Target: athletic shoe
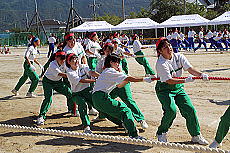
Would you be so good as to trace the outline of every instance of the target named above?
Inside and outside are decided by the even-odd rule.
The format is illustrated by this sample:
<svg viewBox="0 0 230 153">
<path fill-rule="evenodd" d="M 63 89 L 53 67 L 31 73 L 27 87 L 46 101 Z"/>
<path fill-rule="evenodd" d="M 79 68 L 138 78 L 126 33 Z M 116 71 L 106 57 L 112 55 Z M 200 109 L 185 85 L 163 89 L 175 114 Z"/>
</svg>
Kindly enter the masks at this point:
<svg viewBox="0 0 230 153">
<path fill-rule="evenodd" d="M 130 136 L 130 138 L 135 139 L 143 140 L 147 140 L 147 139 L 141 136 L 138 136 L 134 137 Z"/>
<path fill-rule="evenodd" d="M 14 89 L 10 91 L 15 95 L 13 96 L 18 96 L 19 94 L 17 90 Z"/>
<path fill-rule="evenodd" d="M 197 143 L 201 144 L 202 145 L 207 145 L 210 143 L 206 140 L 205 139 L 200 133 L 200 135 L 194 136 L 192 137 L 191 141 Z"/>
<path fill-rule="evenodd" d="M 37 96 L 31 92 L 28 92 L 26 95 L 26 97 L 33 98 L 35 98 Z"/>
<path fill-rule="evenodd" d="M 89 110 L 88 115 L 96 115 L 100 113 L 95 109 L 93 108 Z"/>
<path fill-rule="evenodd" d="M 148 125 L 145 120 L 142 120 L 139 122 L 142 128 L 143 129 L 147 129 L 148 127 Z"/>
<path fill-rule="evenodd" d="M 90 128 L 90 126 L 88 126 L 84 128 L 83 132 L 87 134 L 92 134 L 92 132 Z"/>
<path fill-rule="evenodd" d="M 222 145 L 220 144 L 219 144 L 215 139 L 209 146 L 209 148 L 218 148 Z"/>
<path fill-rule="evenodd" d="M 96 118 L 92 119 L 93 122 L 106 121 L 108 119 L 104 118 L 100 118 L 98 115 Z"/>
<path fill-rule="evenodd" d="M 161 142 L 167 142 L 167 133 L 162 133 L 161 135 L 157 135 L 158 141 Z"/>
<path fill-rule="evenodd" d="M 38 118 L 36 122 L 37 125 L 44 125 L 45 120 L 44 119 L 42 116 Z"/>
</svg>

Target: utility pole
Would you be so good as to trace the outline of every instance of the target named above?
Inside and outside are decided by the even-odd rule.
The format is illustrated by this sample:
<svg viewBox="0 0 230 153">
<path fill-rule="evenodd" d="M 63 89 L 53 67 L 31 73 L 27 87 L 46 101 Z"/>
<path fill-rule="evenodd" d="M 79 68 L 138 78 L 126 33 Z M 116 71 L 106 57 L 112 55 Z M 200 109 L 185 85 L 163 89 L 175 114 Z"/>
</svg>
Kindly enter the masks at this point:
<svg viewBox="0 0 230 153">
<path fill-rule="evenodd" d="M 39 30 L 40 32 L 39 27 L 39 22 L 41 26 L 43 31 L 46 38 L 47 40 L 48 38 L 48 36 L 47 35 L 43 24 L 39 14 L 38 12 L 37 1 L 35 0 L 35 13 L 30 22 L 28 25 L 27 30 L 27 32 L 29 32 L 34 19 L 35 19 L 35 23 L 37 26 L 37 34 L 39 37 Z"/>
<path fill-rule="evenodd" d="M 186 0 L 184 0 L 184 16 L 186 13 Z"/>
<path fill-rule="evenodd" d="M 79 14 L 77 12 L 73 7 L 74 3 L 74 0 L 71 0 L 71 6 L 69 12 L 67 23 L 65 31 L 65 33 L 69 32 L 70 28 L 73 28 L 76 24 L 77 22 L 77 26 L 83 23 L 83 21 Z"/>
<path fill-rule="evenodd" d="M 125 20 L 125 4 L 124 0 L 122 0 L 122 12 L 123 20 Z"/>
<path fill-rule="evenodd" d="M 96 20 L 96 6 L 98 8 L 102 5 L 100 4 L 96 4 L 96 0 L 93 0 L 93 4 L 91 4 L 88 6 L 93 8 L 93 19 Z"/>
</svg>

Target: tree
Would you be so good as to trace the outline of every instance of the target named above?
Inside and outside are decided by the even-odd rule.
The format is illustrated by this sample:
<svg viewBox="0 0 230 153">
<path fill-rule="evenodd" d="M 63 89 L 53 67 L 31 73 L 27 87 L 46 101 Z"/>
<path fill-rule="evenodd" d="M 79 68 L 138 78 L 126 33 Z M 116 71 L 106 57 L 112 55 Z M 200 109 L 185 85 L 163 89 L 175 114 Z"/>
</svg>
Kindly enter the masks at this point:
<svg viewBox="0 0 230 153">
<path fill-rule="evenodd" d="M 122 22 L 124 20 L 120 17 L 115 15 L 108 14 L 103 15 L 105 16 L 96 17 L 96 20 L 99 21 L 105 21 L 113 25 L 116 25 Z"/>
</svg>

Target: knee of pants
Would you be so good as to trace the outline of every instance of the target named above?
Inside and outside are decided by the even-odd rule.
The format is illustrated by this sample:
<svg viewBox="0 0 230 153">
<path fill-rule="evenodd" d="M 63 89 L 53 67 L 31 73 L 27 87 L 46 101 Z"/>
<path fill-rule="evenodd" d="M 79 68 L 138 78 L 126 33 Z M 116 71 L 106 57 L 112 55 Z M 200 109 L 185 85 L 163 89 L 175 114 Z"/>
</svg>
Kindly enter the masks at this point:
<svg viewBox="0 0 230 153">
<path fill-rule="evenodd" d="M 229 116 L 225 115 L 224 114 L 221 118 L 221 121 L 219 121 L 225 124 L 225 125 L 230 126 Z"/>
<path fill-rule="evenodd" d="M 187 117 L 192 117 L 196 116 L 196 111 L 194 107 L 188 107 L 190 108 L 186 108 L 185 110 L 180 110 L 182 116 L 186 118 Z"/>
<path fill-rule="evenodd" d="M 122 118 L 130 118 L 132 116 L 132 112 L 130 108 L 126 107 L 127 108 L 123 108 L 121 112 L 122 114 Z"/>
<path fill-rule="evenodd" d="M 176 116 L 177 111 L 176 108 L 174 108 L 170 107 L 170 109 L 164 110 L 164 115 L 167 115 L 172 118 L 175 118 Z"/>
<path fill-rule="evenodd" d="M 39 82 L 39 76 L 34 76 L 31 81 L 34 82 Z"/>
</svg>

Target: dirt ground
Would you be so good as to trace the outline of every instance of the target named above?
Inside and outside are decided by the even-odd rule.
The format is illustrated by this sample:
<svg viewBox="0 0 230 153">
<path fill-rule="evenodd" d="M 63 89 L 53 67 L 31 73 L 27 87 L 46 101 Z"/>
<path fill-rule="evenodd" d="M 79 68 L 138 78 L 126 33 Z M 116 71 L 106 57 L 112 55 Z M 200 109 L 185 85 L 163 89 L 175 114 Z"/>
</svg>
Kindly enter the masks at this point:
<svg viewBox="0 0 230 153">
<path fill-rule="evenodd" d="M 142 146 L 102 141 L 87 140 L 78 138 L 65 137 L 27 132 L 16 131 L 5 129 L 0 129 L 0 152 L 7 153 L 24 152 L 22 153 L 41 152 L 52 153 L 99 152 L 131 152 L 135 153 L 142 152 L 156 152 L 161 153 L 175 152 L 184 153 L 185 151 Z M 22 66 L 24 61 L 23 56 L 25 48 L 11 48 L 12 55 L 0 55 L 0 124 L 13 124 L 27 126 L 35 126 L 34 121 L 37 117 L 43 97 L 43 92 L 41 82 L 36 90 L 37 98 L 24 98 L 30 84 L 23 85 L 19 92 L 20 96 L 12 97 L 11 91 L 24 71 Z M 190 96 L 197 111 L 203 136 L 211 143 L 215 136 L 217 126 L 220 118 L 227 108 L 230 103 L 230 81 L 214 81 L 204 82 L 199 79 L 194 82 L 185 84 L 185 89 Z M 143 131 L 138 123 L 137 124 L 140 131 L 140 135 L 152 140 L 156 140 L 155 134 L 160 123 L 162 112 L 161 106 L 157 98 L 154 90 L 155 82 L 150 84 L 146 83 L 131 83 L 133 97 L 144 114 L 149 127 L 147 130 Z M 230 77 L 230 53 L 216 54 L 212 52 L 208 54 L 202 50 L 198 50 L 196 54 L 189 52 L 183 52 L 195 68 L 212 76 Z M 81 122 L 79 117 L 72 117 L 67 113 L 66 100 L 64 96 L 56 94 L 53 97 L 53 103 L 47 115 L 48 115 L 45 125 L 41 126 L 43 128 L 57 129 L 82 132 Z M 168 134 L 168 141 L 185 144 L 198 145 L 190 143 L 191 138 L 186 128 L 185 121 L 178 111 L 177 116 Z M 124 130 L 118 128 L 109 121 L 104 121 L 92 124 L 93 133 L 120 136 L 126 136 Z M 134 76 L 144 76 L 144 70 L 133 58 L 129 58 L 128 61 L 130 74 Z M 40 62 L 44 65 L 47 59 L 46 56 L 47 47 L 38 49 L 43 53 L 38 57 Z M 221 149 L 230 150 L 230 135 L 225 136 Z M 157 58 L 155 57 L 147 57 L 151 65 L 155 70 L 155 63 Z M 144 50 L 146 55 L 156 55 L 152 48 Z M 38 65 L 36 70 L 40 73 Z M 184 76 L 189 75 L 185 71 Z M 90 116 L 91 120 L 96 116 Z"/>
</svg>

